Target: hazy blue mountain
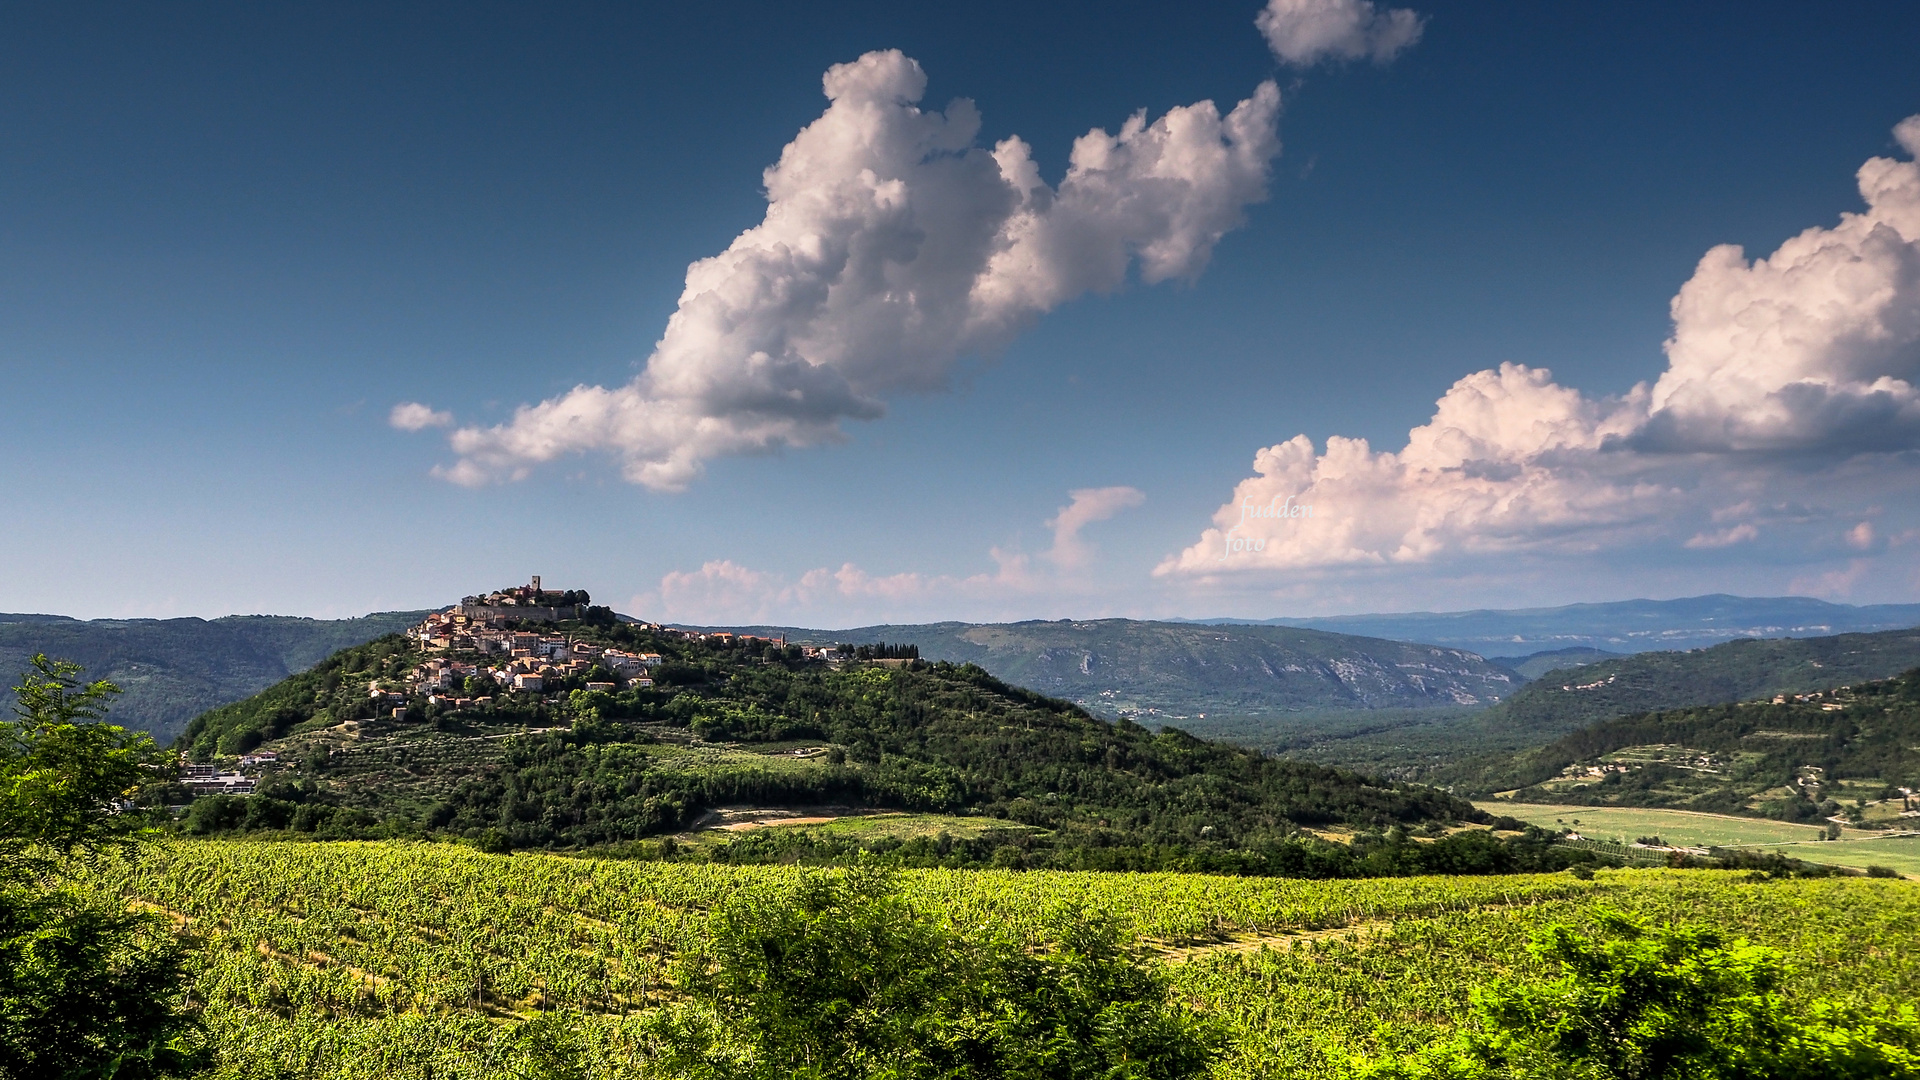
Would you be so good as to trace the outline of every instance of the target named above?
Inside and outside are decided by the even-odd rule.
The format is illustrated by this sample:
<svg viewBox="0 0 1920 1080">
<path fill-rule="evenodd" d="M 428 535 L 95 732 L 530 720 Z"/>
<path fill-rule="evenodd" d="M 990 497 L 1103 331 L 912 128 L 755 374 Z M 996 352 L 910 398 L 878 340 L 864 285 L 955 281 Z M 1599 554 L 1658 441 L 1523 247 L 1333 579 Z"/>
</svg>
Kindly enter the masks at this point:
<svg viewBox="0 0 1920 1080">
<path fill-rule="evenodd" d="M 1107 619 L 1086 621 L 1036 621 L 1002 624 L 880 625 L 838 630 L 759 626 L 729 628 L 804 643 L 914 643 L 926 659 L 976 663 L 1001 680 L 1076 702 L 1100 716 L 1130 716 L 1150 725 L 1166 724 L 1258 745 L 1277 746 L 1288 742 L 1280 733 L 1304 727 L 1318 730 L 1335 713 L 1344 724 L 1360 711 L 1446 710 L 1447 714 L 1486 706 L 1512 693 L 1524 680 L 1508 669 L 1467 651 L 1280 626 L 1215 626 Z"/>
<path fill-rule="evenodd" d="M 343 648 L 363 643 L 419 622 L 425 612 L 387 612 L 346 620 L 319 620 L 280 616 L 230 616 L 212 620 L 194 618 L 81 621 L 63 616 L 0 614 L 0 708 L 11 713 L 13 686 L 35 652 L 84 664 L 88 678 L 109 678 L 125 690 L 111 709 L 114 722 L 150 732 L 164 745 L 202 712 L 249 696 L 315 664 Z"/>
<path fill-rule="evenodd" d="M 1754 598 L 1717 594 L 1673 600 L 1635 600 L 1523 609 L 1401 613 L 1258 620 L 1220 619 L 1194 621 L 1208 625 L 1281 625 L 1441 645 L 1470 650 L 1496 660 L 1523 657 L 1546 650 L 1580 647 L 1620 653 L 1699 648 L 1738 638 L 1807 637 L 1901 629 L 1920 625 L 1920 604 L 1855 606 L 1802 597 Z"/>
<path fill-rule="evenodd" d="M 1615 659 L 1627 654 L 1584 647 L 1572 647 L 1543 651 L 1519 657 L 1498 657 L 1499 662 L 1531 680 L 1553 670 L 1572 668 L 1611 659 Z"/>
</svg>

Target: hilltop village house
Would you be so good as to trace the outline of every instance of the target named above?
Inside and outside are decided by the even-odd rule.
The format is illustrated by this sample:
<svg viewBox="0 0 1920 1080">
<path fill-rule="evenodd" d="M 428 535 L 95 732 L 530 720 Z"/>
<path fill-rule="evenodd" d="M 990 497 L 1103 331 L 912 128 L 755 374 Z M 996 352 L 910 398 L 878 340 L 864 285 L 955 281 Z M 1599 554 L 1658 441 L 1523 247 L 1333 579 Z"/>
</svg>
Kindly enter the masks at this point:
<svg viewBox="0 0 1920 1080">
<path fill-rule="evenodd" d="M 566 636 L 477 627 L 458 608 L 435 614 L 408 632 L 427 652 L 469 651 L 500 658 L 501 663 L 463 662 L 443 656 L 431 656 L 413 669 L 405 691 L 369 684 L 369 694 L 402 709 L 410 693 L 425 696 L 431 704 L 461 707 L 471 702 L 465 691 L 473 679 L 517 691 L 544 692 L 550 683 L 589 675 L 598 667 L 613 677 L 610 681 L 588 683 L 588 689 L 616 690 L 622 686 L 651 687 L 650 671 L 663 659 L 656 653 L 635 653 L 606 648 Z"/>
</svg>

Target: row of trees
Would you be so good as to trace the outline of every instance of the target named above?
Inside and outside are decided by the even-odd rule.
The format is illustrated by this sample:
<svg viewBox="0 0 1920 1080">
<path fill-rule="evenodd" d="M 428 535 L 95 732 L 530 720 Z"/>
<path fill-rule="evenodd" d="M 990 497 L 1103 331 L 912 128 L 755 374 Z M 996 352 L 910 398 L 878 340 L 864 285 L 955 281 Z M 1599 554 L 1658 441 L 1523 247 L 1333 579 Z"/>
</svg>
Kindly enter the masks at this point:
<svg viewBox="0 0 1920 1080">
<path fill-rule="evenodd" d="M 917 644 L 899 644 L 878 643 L 853 646 L 841 645 L 835 646 L 842 652 L 852 656 L 856 660 L 866 661 L 884 659 L 919 659 L 920 653 Z"/>
</svg>

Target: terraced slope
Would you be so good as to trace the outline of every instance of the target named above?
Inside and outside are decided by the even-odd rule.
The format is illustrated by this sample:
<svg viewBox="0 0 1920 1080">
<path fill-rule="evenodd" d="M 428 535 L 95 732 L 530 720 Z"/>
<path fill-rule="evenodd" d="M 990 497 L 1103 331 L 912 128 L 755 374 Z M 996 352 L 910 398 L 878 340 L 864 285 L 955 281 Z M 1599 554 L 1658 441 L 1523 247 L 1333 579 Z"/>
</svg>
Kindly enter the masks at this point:
<svg viewBox="0 0 1920 1080">
<path fill-rule="evenodd" d="M 1589 725 L 1542 747 L 1461 770 L 1455 786 L 1481 792 L 1518 789 L 1513 797 L 1526 802 L 1672 808 L 1757 815 L 1824 826 L 1836 816 L 1885 828 L 1917 821 L 1900 816 L 1914 805 L 1902 790 L 1920 786 L 1920 668 L 1897 678 L 1748 702 L 1646 712 Z"/>
</svg>

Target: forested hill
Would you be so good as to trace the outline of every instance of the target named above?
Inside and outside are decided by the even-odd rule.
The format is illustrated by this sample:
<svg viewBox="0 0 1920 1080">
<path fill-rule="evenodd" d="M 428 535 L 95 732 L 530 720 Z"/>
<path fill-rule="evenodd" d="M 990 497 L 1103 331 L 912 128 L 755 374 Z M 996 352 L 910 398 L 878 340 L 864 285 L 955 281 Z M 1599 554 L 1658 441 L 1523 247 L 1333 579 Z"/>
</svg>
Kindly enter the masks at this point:
<svg viewBox="0 0 1920 1080">
<path fill-rule="evenodd" d="M 0 614 L 0 713 L 11 705 L 11 687 L 36 652 L 80 662 L 92 677 L 110 679 L 124 690 L 112 709 L 116 723 L 152 733 L 163 743 L 170 741 L 200 712 L 246 697 L 320 661 L 340 649 L 399 631 L 419 621 L 425 612 L 387 612 L 354 619 L 324 620 L 279 616 L 231 616 L 210 620 L 195 618 L 84 621 L 61 616 Z"/>
<path fill-rule="evenodd" d="M 1909 803 L 1897 789 L 1920 786 L 1920 668 L 1896 678 L 1750 702 L 1658 711 L 1611 719 L 1568 734 L 1545 747 L 1488 764 L 1468 786 L 1485 791 L 1516 789 L 1519 801 L 1679 808 L 1813 821 L 1840 814 L 1881 827 L 1897 822 Z"/>
<path fill-rule="evenodd" d="M 1647 652 L 1547 673 L 1461 727 L 1459 735 L 1492 749 L 1515 750 L 1540 745 L 1598 721 L 1659 710 L 1742 701 L 1888 678 L 1920 664 L 1920 628 L 1825 637 L 1742 640 L 1685 652 Z"/>
<path fill-rule="evenodd" d="M 890 809 L 962 815 L 1045 838 L 1049 848 L 1208 851 L 1248 850 L 1300 838 L 1305 826 L 1376 828 L 1487 820 L 1470 805 L 1431 788 L 1377 781 L 1341 770 L 1282 760 L 1182 733 L 1096 719 L 1074 705 L 1007 685 L 976 666 L 916 661 L 825 663 L 765 643 L 701 641 L 626 625 L 562 624 L 561 629 L 603 644 L 662 654 L 649 687 L 632 684 L 611 694 L 564 681 L 538 694 L 500 692 L 448 710 L 412 698 L 401 721 L 376 714 L 367 686 L 399 680 L 421 657 L 407 640 L 395 636 L 349 650 L 254 697 L 197 718 L 183 741 L 202 760 L 264 745 L 292 764 L 267 778 L 258 796 L 231 804 L 232 821 L 195 807 L 194 827 L 321 828 L 342 820 L 401 833 L 497 834 L 512 846 L 580 846 L 621 842 L 688 829 L 717 807 Z"/>
</svg>

